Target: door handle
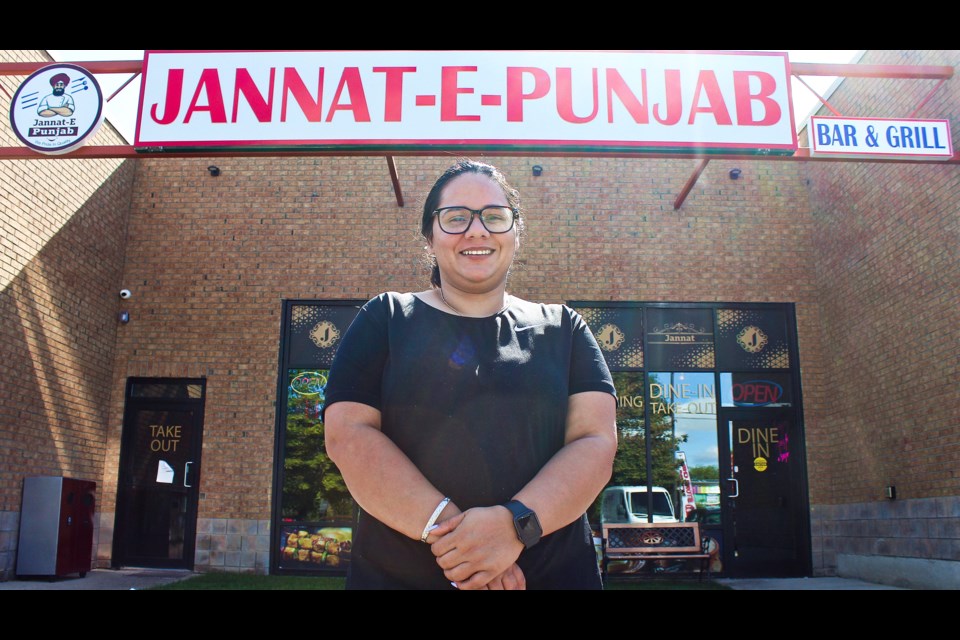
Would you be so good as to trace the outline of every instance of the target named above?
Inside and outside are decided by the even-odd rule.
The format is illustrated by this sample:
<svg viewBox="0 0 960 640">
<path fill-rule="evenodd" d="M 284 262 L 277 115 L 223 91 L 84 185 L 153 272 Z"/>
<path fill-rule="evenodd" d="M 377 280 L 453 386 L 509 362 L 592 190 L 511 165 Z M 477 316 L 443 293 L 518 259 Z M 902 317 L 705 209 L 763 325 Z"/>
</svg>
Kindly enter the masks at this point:
<svg viewBox="0 0 960 640">
<path fill-rule="evenodd" d="M 192 484 L 187 484 L 187 480 L 189 475 L 189 469 L 193 462 L 191 461 L 185 463 L 185 467 L 184 476 L 183 486 L 189 488 L 193 486 Z"/>
<path fill-rule="evenodd" d="M 737 498 L 739 495 L 739 484 L 737 479 L 733 478 L 728 478 L 728 482 L 732 483 L 733 490 L 732 494 L 728 495 L 728 498 Z"/>
</svg>

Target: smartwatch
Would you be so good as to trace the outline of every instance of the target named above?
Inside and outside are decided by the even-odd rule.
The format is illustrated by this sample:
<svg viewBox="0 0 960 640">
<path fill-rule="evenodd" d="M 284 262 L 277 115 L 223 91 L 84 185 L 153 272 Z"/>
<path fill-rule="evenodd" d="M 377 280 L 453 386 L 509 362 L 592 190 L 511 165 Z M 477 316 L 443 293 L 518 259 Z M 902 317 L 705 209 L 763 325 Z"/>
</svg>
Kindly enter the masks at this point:
<svg viewBox="0 0 960 640">
<path fill-rule="evenodd" d="M 511 500 L 503 505 L 511 512 L 513 516 L 515 529 L 519 540 L 524 544 L 525 548 L 529 548 L 536 544 L 540 539 L 542 535 L 542 529 L 536 513 L 517 500 Z"/>
</svg>

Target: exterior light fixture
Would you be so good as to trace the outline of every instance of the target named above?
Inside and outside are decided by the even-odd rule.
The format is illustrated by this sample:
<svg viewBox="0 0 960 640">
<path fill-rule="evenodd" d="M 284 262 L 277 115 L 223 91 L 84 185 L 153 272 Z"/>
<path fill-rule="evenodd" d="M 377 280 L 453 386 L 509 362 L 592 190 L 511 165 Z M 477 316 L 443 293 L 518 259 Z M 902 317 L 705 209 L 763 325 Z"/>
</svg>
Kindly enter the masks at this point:
<svg viewBox="0 0 960 640">
<path fill-rule="evenodd" d="M 544 168 L 540 165 L 533 165 L 532 168 L 532 174 L 534 177 L 538 177 L 542 175 L 543 169 Z"/>
<path fill-rule="evenodd" d="M 734 168 L 729 171 L 729 175 L 730 179 L 735 180 L 739 179 L 742 173 L 741 169 L 737 168 Z"/>
<path fill-rule="evenodd" d="M 207 169 L 211 176 L 215 177 L 219 176 L 221 172 L 220 168 L 214 165 L 211 165 L 207 167 Z"/>
</svg>

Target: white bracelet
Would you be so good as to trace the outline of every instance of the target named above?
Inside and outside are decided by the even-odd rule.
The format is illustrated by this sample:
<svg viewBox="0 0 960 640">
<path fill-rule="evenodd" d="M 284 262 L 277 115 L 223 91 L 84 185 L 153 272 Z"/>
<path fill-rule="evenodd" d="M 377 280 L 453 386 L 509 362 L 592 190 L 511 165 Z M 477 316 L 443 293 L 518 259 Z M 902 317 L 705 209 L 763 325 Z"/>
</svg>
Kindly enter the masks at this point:
<svg viewBox="0 0 960 640">
<path fill-rule="evenodd" d="M 426 543 L 429 534 L 436 526 L 435 524 L 437 519 L 447 505 L 452 500 L 448 497 L 445 497 L 438 505 L 429 519 L 421 535 L 421 542 Z"/>
</svg>

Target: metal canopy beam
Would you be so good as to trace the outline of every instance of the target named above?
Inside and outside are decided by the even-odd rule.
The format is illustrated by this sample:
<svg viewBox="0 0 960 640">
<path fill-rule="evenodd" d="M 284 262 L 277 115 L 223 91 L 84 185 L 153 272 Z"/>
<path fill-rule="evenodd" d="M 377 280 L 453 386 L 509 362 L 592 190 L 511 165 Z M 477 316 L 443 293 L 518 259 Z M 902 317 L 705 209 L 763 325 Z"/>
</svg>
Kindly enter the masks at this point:
<svg viewBox="0 0 960 640">
<path fill-rule="evenodd" d="M 0 76 L 19 75 L 29 75 L 42 68 L 53 65 L 62 64 L 69 64 L 82 67 L 93 74 L 128 73 L 137 73 L 142 72 L 143 60 L 129 60 L 127 61 L 101 61 L 79 62 L 65 62 L 61 63 L 53 61 L 43 62 L 8 62 L 0 63 Z"/>
<path fill-rule="evenodd" d="M 930 65 L 871 65 L 849 64 L 807 63 L 790 63 L 790 71 L 792 75 L 834 76 L 843 77 L 918 79 L 947 79 L 954 76 L 954 68 L 950 66 Z"/>
<path fill-rule="evenodd" d="M 691 190 L 696 183 L 702 173 L 705 169 L 710 160 L 709 158 L 702 160 L 684 186 L 674 203 L 674 209 L 676 210 L 680 208 Z"/>
</svg>

